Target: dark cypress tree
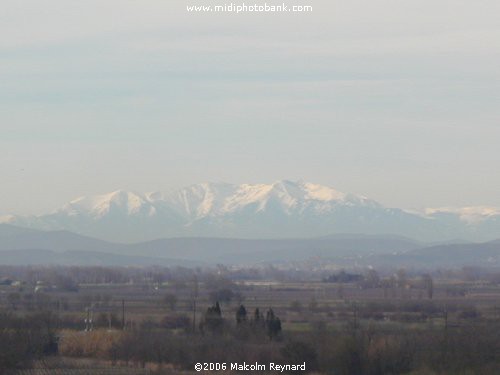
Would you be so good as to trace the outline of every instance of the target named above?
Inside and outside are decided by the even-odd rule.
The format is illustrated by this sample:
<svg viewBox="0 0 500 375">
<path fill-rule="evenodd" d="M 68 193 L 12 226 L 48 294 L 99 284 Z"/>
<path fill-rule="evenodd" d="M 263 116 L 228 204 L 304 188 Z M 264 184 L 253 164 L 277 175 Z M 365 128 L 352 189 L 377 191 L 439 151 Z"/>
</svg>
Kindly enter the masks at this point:
<svg viewBox="0 0 500 375">
<path fill-rule="evenodd" d="M 279 335 L 281 331 L 281 320 L 276 316 L 275 315 L 272 309 L 269 309 L 266 315 L 266 326 L 268 335 L 271 340 Z"/>
<path fill-rule="evenodd" d="M 247 312 L 244 306 L 242 305 L 240 305 L 240 306 L 236 313 L 236 321 L 238 325 L 247 321 Z"/>
<path fill-rule="evenodd" d="M 260 313 L 259 308 L 256 308 L 254 314 L 254 322 L 257 323 L 260 321 Z"/>
<path fill-rule="evenodd" d="M 252 324 L 253 327 L 256 332 L 259 332 L 264 329 L 266 325 L 266 321 L 263 314 L 260 310 L 259 308 L 256 308 L 254 312 L 254 314 Z"/>
<path fill-rule="evenodd" d="M 278 316 L 277 318 L 276 316 L 274 323 L 274 336 L 276 336 L 280 334 L 282 329 L 281 325 L 281 321 Z"/>
<path fill-rule="evenodd" d="M 266 316 L 266 323 L 268 323 L 274 319 L 274 313 L 272 309 L 271 308 L 267 311 Z"/>
<path fill-rule="evenodd" d="M 202 325 L 200 325 L 200 329 L 205 327 L 214 333 L 221 333 L 224 323 L 222 316 L 222 313 L 218 301 L 215 305 L 208 308 L 205 314 L 204 320 Z"/>
</svg>

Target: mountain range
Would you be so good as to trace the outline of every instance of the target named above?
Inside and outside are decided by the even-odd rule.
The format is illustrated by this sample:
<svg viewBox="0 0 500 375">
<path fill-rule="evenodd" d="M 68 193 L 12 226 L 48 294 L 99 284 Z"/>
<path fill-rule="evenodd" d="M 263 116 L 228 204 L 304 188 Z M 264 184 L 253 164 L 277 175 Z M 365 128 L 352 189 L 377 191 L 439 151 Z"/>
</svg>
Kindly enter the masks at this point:
<svg viewBox="0 0 500 375">
<path fill-rule="evenodd" d="M 65 265 L 88 266 L 178 266 L 193 267 L 221 264 L 241 266 L 266 266 L 270 264 L 296 269 L 329 269 L 333 267 L 406 267 L 422 269 L 437 268 L 458 268 L 468 265 L 487 267 L 500 267 L 500 240 L 483 243 L 447 243 L 430 245 L 399 236 L 340 234 L 308 239 L 271 239 L 187 238 L 168 238 L 130 244 L 113 243 L 65 231 L 39 231 L 17 227 L 7 224 L 0 224 L 0 265 Z"/>
<path fill-rule="evenodd" d="M 409 239 L 391 236 L 345 235 L 338 235 L 312 239 L 284 239 L 268 240 L 216 238 L 168 238 L 130 244 L 114 243 L 85 236 L 66 231 L 46 231 L 24 230 L 8 224 L 0 224 L 0 264 L 71 264 L 120 265 L 188 265 L 225 263 L 226 264 L 255 264 L 265 262 L 279 262 L 301 261 L 312 257 L 346 257 L 393 253 L 406 252 L 423 246 L 422 244 Z"/>
<path fill-rule="evenodd" d="M 269 184 L 250 184 L 204 183 L 190 186 L 168 193 L 157 192 L 144 194 L 120 190 L 107 194 L 77 198 L 53 212 L 36 216 L 7 215 L 0 218 L 0 223 L 12 224 L 16 227 L 50 231 L 68 231 L 113 242 L 132 243 L 163 238 L 186 237 L 203 237 L 265 239 L 287 239 L 310 238 L 343 233 L 360 233 L 372 235 L 382 235 L 389 234 L 414 238 L 423 241 L 448 241 L 452 239 L 487 241 L 500 237 L 500 209 L 485 207 L 427 209 L 421 212 L 385 207 L 377 202 L 364 196 L 342 193 L 330 187 L 317 184 L 284 180 Z"/>
</svg>

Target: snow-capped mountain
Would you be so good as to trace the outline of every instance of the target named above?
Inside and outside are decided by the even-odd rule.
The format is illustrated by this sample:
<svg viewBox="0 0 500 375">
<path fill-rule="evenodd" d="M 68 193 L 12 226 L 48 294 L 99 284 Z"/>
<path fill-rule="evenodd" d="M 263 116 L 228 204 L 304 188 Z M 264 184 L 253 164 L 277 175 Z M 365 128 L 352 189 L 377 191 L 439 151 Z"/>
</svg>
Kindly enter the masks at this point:
<svg viewBox="0 0 500 375">
<path fill-rule="evenodd" d="M 292 238 L 321 236 L 338 233 L 390 234 L 404 235 L 422 240 L 444 240 L 457 238 L 486 240 L 500 237 L 500 210 L 483 208 L 449 209 L 431 209 L 419 214 L 395 208 L 387 208 L 374 201 L 362 196 L 342 193 L 330 187 L 304 182 L 285 181 L 268 184 L 247 184 L 205 183 L 194 185 L 169 193 L 157 192 L 144 194 L 122 191 L 96 196 L 78 198 L 49 214 L 29 217 L 11 216 L 4 217 L 1 222 L 37 229 L 52 230 L 65 230 L 109 240 L 123 242 L 139 241 L 165 237 L 198 236 L 255 238 Z"/>
<path fill-rule="evenodd" d="M 150 216 L 156 214 L 156 209 L 147 198 L 132 192 L 120 191 L 116 191 L 109 194 L 90 197 L 80 197 L 70 202 L 57 211 L 57 212 L 72 216 L 85 215 L 97 219 L 101 218 L 107 215 L 111 215 L 116 214 L 132 216 Z"/>
<path fill-rule="evenodd" d="M 500 219 L 500 208 L 481 206 L 475 206 L 471 207 L 464 207 L 456 208 L 452 207 L 436 208 L 430 208 L 425 210 L 425 214 L 434 217 L 441 215 L 448 215 L 459 219 L 464 222 L 472 225 L 481 223 L 490 220 L 496 220 Z"/>
<path fill-rule="evenodd" d="M 309 183 L 285 181 L 276 182 L 272 184 L 246 184 L 238 185 L 205 183 L 184 188 L 169 195 L 162 195 L 159 200 L 167 203 L 175 211 L 191 220 L 195 220 L 210 217 L 221 217 L 248 211 L 255 213 L 264 212 L 272 207 L 278 208 L 286 215 L 300 214 L 309 209 L 318 213 L 331 211 L 337 205 L 355 205 L 378 206 L 377 203 L 364 197 L 344 194 L 328 187 Z M 150 199 L 154 200 L 155 194 L 149 194 Z"/>
</svg>

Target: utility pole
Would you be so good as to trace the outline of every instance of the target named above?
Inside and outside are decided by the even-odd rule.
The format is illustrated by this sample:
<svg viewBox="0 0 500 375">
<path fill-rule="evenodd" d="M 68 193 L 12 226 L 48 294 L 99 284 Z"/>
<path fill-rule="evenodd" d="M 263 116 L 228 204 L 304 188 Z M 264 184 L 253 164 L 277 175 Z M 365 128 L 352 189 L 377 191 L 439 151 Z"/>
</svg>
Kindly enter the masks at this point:
<svg viewBox="0 0 500 375">
<path fill-rule="evenodd" d="M 86 309 L 86 311 L 85 326 L 85 330 L 86 332 L 89 331 L 90 321 L 90 311 L 88 306 Z"/>
<path fill-rule="evenodd" d="M 447 307 L 445 304 L 444 315 L 444 325 L 445 335 L 447 335 L 448 329 L 448 312 Z"/>
<path fill-rule="evenodd" d="M 448 356 L 448 344 L 449 340 L 448 339 L 448 308 L 446 303 L 445 302 L 443 314 L 444 316 L 444 342 L 442 346 L 443 347 L 442 352 L 442 360 L 445 364 Z"/>
<path fill-rule="evenodd" d="M 196 304 L 198 293 L 198 279 L 196 274 L 194 277 L 193 283 L 194 281 L 193 289 L 192 294 L 193 292 L 193 333 L 195 333 L 196 329 Z"/>
<path fill-rule="evenodd" d="M 354 327 L 357 331 L 358 327 L 358 307 L 356 303 L 355 302 L 353 306 L 354 312 Z"/>
<path fill-rule="evenodd" d="M 196 326 L 196 299 L 193 299 L 193 333 L 195 332 Z"/>
<path fill-rule="evenodd" d="M 122 330 L 126 329 L 125 328 L 125 301 L 126 300 L 122 299 Z"/>
<path fill-rule="evenodd" d="M 91 304 L 90 306 L 86 308 L 85 330 L 87 332 L 92 331 L 93 329 L 93 307 Z"/>
</svg>

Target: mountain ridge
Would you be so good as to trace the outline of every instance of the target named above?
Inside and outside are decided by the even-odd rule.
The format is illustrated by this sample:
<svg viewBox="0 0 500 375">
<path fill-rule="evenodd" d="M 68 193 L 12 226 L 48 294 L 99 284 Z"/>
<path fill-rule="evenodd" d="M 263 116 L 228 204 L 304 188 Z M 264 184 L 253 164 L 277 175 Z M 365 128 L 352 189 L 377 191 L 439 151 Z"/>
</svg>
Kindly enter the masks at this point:
<svg viewBox="0 0 500 375">
<path fill-rule="evenodd" d="M 206 237 L 273 238 L 299 238 L 325 236 L 337 233 L 394 234 L 426 241 L 444 241 L 456 238 L 484 241 L 496 239 L 500 233 L 500 209 L 484 207 L 478 207 L 428 209 L 420 213 L 402 209 L 385 207 L 379 203 L 364 196 L 344 193 L 330 187 L 309 182 L 282 180 L 269 184 L 250 184 L 204 183 L 192 185 L 167 193 L 160 192 L 142 193 L 120 190 L 105 194 L 77 198 L 50 213 L 36 216 L 6 216 L 1 222 L 27 228 L 47 230 L 65 230 L 114 242 L 139 242 L 158 238 L 202 236 Z"/>
<path fill-rule="evenodd" d="M 113 266 L 189 266 L 225 264 L 239 266 L 279 264 L 288 267 L 294 267 L 299 264 L 305 267 L 337 266 L 380 267 L 438 268 L 443 267 L 457 268 L 468 265 L 491 267 L 497 267 L 500 263 L 500 240 L 481 243 L 467 243 L 429 244 L 398 236 L 388 235 L 340 234 L 318 238 L 300 239 L 273 239 L 269 240 L 226 238 L 169 238 L 131 244 L 112 243 L 79 235 L 66 231 L 27 231 L 0 223 L 0 265 L 90 265 Z"/>
<path fill-rule="evenodd" d="M 411 239 L 382 236 L 367 236 L 351 234 L 331 239 L 314 238 L 304 239 L 250 239 L 191 237 L 169 238 L 129 244 L 112 243 L 66 231 L 32 231 L 22 234 L 0 236 L 0 264 L 34 264 L 57 263 L 57 254 L 61 254 L 61 263 L 67 264 L 70 258 L 76 262 L 79 258 L 82 265 L 90 263 L 82 257 L 78 258 L 78 254 L 87 254 L 92 256 L 95 262 L 99 259 L 108 259 L 107 264 L 111 264 L 113 260 L 119 265 L 147 265 L 174 263 L 178 261 L 212 264 L 222 263 L 239 264 L 256 264 L 260 262 L 304 260 L 312 256 L 333 256 L 350 257 L 354 253 L 361 255 L 403 252 L 419 248 L 424 245 Z M 0 223 L 0 233 L 5 225 Z M 12 226 L 6 228 L 12 230 Z M 156 262 L 159 258 L 162 262 Z"/>
</svg>

